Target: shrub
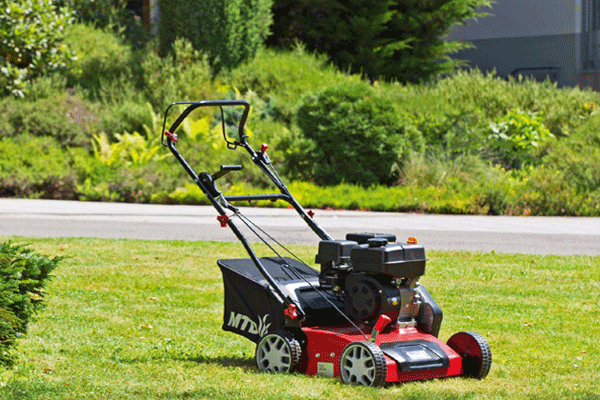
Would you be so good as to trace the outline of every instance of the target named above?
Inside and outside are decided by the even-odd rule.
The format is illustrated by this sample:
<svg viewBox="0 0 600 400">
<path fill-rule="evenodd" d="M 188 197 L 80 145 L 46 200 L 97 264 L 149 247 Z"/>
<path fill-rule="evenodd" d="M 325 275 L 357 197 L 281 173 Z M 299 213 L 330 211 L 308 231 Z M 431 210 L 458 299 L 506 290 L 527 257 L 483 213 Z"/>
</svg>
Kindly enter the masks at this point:
<svg viewBox="0 0 600 400">
<path fill-rule="evenodd" d="M 66 5 L 72 9 L 78 22 L 85 24 L 90 24 L 97 28 L 103 29 L 117 33 L 121 33 L 129 42 L 137 47 L 141 47 L 150 40 L 150 34 L 143 29 L 140 22 L 128 8 L 129 0 L 59 0 L 61 3 Z"/>
<path fill-rule="evenodd" d="M 72 87 L 78 85 L 96 94 L 107 81 L 113 81 L 121 77 L 132 79 L 133 54 L 130 46 L 123 44 L 118 36 L 108 31 L 96 28 L 90 25 L 74 24 L 67 29 L 64 41 L 78 56 L 77 60 L 71 63 L 69 70 L 65 74 L 68 78 L 68 84 Z"/>
<path fill-rule="evenodd" d="M 304 151 L 291 156 L 288 164 L 306 178 L 312 179 L 317 183 L 329 185 L 344 182 L 368 186 L 378 183 L 392 183 L 398 179 L 400 168 L 411 151 L 422 152 L 424 143 L 421 135 L 414 127 L 400 118 L 398 110 L 385 98 L 379 95 L 372 86 L 364 82 L 355 80 L 342 85 L 327 88 L 319 92 L 306 97 L 297 112 L 297 121 L 305 140 Z"/>
<path fill-rule="evenodd" d="M 22 0 L 3 2 L 0 8 L 0 95 L 11 94 L 20 97 L 25 97 L 27 84 L 36 78 L 46 74 L 64 69 L 73 55 L 62 42 L 65 29 L 72 20 L 71 13 L 67 8 L 55 6 L 52 0 Z"/>
<path fill-rule="evenodd" d="M 556 145 L 550 149 L 550 153 L 542 159 L 542 161 L 545 165 L 554 167 L 564 179 L 580 193 L 590 193 L 600 189 L 600 163 L 597 162 L 600 158 L 600 133 L 597 128 L 600 123 L 600 113 L 596 112 L 594 114 L 581 123 L 581 125 L 575 129 L 569 137 L 561 139 L 561 145 Z"/>
<path fill-rule="evenodd" d="M 214 99 L 218 81 L 212 81 L 213 70 L 209 64 L 207 55 L 193 48 L 189 40 L 181 38 L 176 40 L 172 45 L 172 53 L 165 57 L 160 57 L 156 52 L 150 51 L 141 63 L 142 85 L 144 95 L 156 109 L 164 111 L 171 102 L 181 101 L 192 101 L 210 99 Z"/>
<path fill-rule="evenodd" d="M 44 293 L 44 288 L 51 276 L 50 273 L 57 267 L 60 257 L 49 258 L 48 256 L 38 254 L 26 246 L 3 241 L 0 245 L 0 364 L 7 366 L 12 364 L 15 360 L 14 348 L 18 337 L 26 333 L 35 313 L 43 307 Z"/>
<path fill-rule="evenodd" d="M 149 135 L 156 136 L 160 134 L 160 128 L 147 132 L 144 127 L 154 127 L 154 120 L 159 117 L 154 112 L 151 104 L 145 103 L 141 100 L 131 99 L 120 100 L 112 101 L 104 106 L 104 111 L 102 117 L 102 130 L 106 132 L 112 140 L 121 132 L 142 132 Z"/>
<path fill-rule="evenodd" d="M 525 112 L 518 110 L 509 110 L 507 114 L 501 119 L 496 122 L 490 122 L 489 127 L 490 133 L 488 137 L 489 144 L 491 148 L 499 153 L 498 155 L 502 163 L 509 168 L 520 168 L 525 164 L 531 164 L 536 163 L 541 152 L 542 146 L 547 140 L 554 137 L 544 125 L 542 117 L 539 113 Z"/>
<path fill-rule="evenodd" d="M 391 1 L 367 0 L 334 1 L 326 0 L 304 0 L 291 3 L 287 0 L 275 0 L 275 33 L 283 36 L 280 41 L 287 42 L 298 39 L 307 44 L 308 48 L 327 54 L 341 68 L 364 74 L 372 79 L 384 78 L 389 79 L 393 78 L 403 82 L 419 82 L 439 73 L 452 71 L 460 62 L 451 59 L 448 54 L 470 46 L 466 43 L 445 41 L 443 37 L 453 26 L 483 15 L 478 9 L 482 6 L 490 6 L 490 0 L 435 0 L 431 1 L 413 0 Z"/>
<path fill-rule="evenodd" d="M 256 93 L 259 97 L 268 101 L 275 110 L 277 117 L 288 123 L 290 122 L 302 96 L 307 93 L 316 91 L 323 87 L 324 81 L 329 85 L 340 84 L 348 79 L 347 75 L 340 72 L 333 66 L 328 64 L 326 59 L 321 56 L 317 56 L 306 51 L 302 45 L 298 45 L 292 50 L 276 51 L 272 49 L 260 49 L 254 59 L 237 67 L 226 77 L 243 93 L 250 91 Z"/>
<path fill-rule="evenodd" d="M 252 58 L 267 36 L 271 22 L 271 6 L 272 0 L 207 0 L 200 2 L 189 0 L 184 1 L 176 0 L 159 0 L 159 14 L 170 18 L 160 18 L 159 28 L 160 48 L 163 55 L 170 51 L 172 45 L 178 37 L 187 38 L 192 44 L 194 48 L 207 53 L 211 64 L 217 71 L 224 67 L 233 68 L 245 60 Z"/>
<path fill-rule="evenodd" d="M 158 191 L 171 190 L 175 187 L 174 180 L 178 178 L 179 171 L 174 172 L 162 161 L 167 155 L 160 143 L 160 136 L 156 135 L 148 139 L 135 131 L 131 134 L 116 135 L 117 142 L 111 143 L 105 134 L 96 135 L 94 139 L 94 158 L 77 158 L 76 163 L 76 168 L 80 173 L 79 181 L 81 182 L 77 187 L 77 192 L 82 200 L 102 201 L 142 202 L 149 202 L 153 194 Z"/>
<path fill-rule="evenodd" d="M 128 22 L 131 17 L 130 13 L 127 9 L 127 0 L 58 0 L 73 10 L 78 21 L 85 23 L 91 23 L 100 28 L 109 27 L 117 25 L 123 27 Z"/>
<path fill-rule="evenodd" d="M 73 159 L 70 152 L 63 150 L 59 144 L 52 137 L 32 137 L 28 135 L 21 135 L 14 138 L 0 138 L 0 197 L 38 197 L 52 199 L 76 199 L 75 189 L 77 177 L 73 169 Z"/>
<path fill-rule="evenodd" d="M 484 73 L 476 69 L 469 71 L 460 71 L 430 84 L 410 85 L 403 89 L 397 85 L 380 85 L 391 101 L 401 104 L 412 113 L 431 116 L 435 121 L 446 117 L 450 120 L 467 115 L 487 123 L 503 117 L 510 109 L 518 109 L 530 112 L 543 112 L 543 124 L 558 138 L 566 136 L 594 111 L 600 100 L 597 92 L 575 88 L 558 88 L 551 81 L 538 82 L 533 79 L 505 80 L 497 77 L 495 73 Z"/>
<path fill-rule="evenodd" d="M 0 102 L 0 120 L 5 121 L 0 127 L 0 137 L 11 137 L 26 134 L 37 136 L 51 136 L 57 139 L 63 147 L 76 146 L 89 148 L 91 136 L 101 125 L 101 113 L 98 107 L 76 95 L 71 95 L 66 92 L 56 93 L 52 96 L 31 101 L 6 98 Z"/>
</svg>

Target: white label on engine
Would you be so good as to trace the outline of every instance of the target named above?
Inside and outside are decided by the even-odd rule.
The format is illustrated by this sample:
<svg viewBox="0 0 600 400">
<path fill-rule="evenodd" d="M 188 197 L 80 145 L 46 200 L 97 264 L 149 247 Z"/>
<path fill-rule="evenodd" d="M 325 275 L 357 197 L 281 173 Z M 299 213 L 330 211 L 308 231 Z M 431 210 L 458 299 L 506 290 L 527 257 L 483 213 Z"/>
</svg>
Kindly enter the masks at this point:
<svg viewBox="0 0 600 400">
<path fill-rule="evenodd" d="M 334 376 L 334 367 L 333 363 L 330 363 L 320 362 L 317 364 L 318 368 L 317 374 L 320 375 L 331 378 L 335 377 Z"/>
</svg>

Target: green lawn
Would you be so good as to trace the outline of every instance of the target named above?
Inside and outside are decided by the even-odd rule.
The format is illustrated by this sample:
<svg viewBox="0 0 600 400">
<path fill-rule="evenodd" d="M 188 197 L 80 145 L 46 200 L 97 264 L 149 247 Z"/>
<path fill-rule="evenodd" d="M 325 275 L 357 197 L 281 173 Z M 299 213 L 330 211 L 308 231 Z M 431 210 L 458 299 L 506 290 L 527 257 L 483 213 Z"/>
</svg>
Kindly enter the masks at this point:
<svg viewBox="0 0 600 400">
<path fill-rule="evenodd" d="M 167 399 L 234 398 L 267 399 L 598 399 L 600 395 L 600 257 L 566 257 L 430 251 L 426 274 L 421 280 L 443 309 L 445 316 L 440 335 L 443 341 L 459 330 L 476 330 L 488 339 L 493 353 L 493 367 L 487 379 L 478 381 L 461 378 L 410 383 L 374 389 L 344 385 L 339 380 L 295 375 L 269 375 L 258 372 L 253 360 L 254 344 L 244 338 L 222 331 L 222 283 L 216 259 L 246 256 L 238 243 L 217 243 L 84 239 L 34 239 L 12 238 L 18 242 L 26 242 L 41 253 L 65 256 L 48 288 L 47 306 L 18 346 L 21 356 L 14 368 L 0 372 L 0 399 Z M 306 260 L 314 260 L 315 247 L 292 246 Z"/>
</svg>

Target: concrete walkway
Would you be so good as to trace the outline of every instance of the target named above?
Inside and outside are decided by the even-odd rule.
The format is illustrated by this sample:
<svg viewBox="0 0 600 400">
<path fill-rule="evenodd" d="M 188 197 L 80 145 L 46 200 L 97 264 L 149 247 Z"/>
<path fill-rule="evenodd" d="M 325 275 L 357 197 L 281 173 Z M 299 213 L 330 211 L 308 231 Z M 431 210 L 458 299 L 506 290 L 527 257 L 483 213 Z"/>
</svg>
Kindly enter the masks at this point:
<svg viewBox="0 0 600 400">
<path fill-rule="evenodd" d="M 400 242 L 409 236 L 415 236 L 426 249 L 488 251 L 511 253 L 600 255 L 600 218 L 554 217 L 513 217 L 438 215 L 316 210 L 315 220 L 334 238 L 342 240 L 347 232 L 382 232 L 396 234 Z M 207 206 L 174 206 L 42 200 L 0 199 L 0 236 L 69 237 L 129 238 L 159 240 L 220 241 L 237 241 L 230 229 L 222 229 L 216 219 L 216 210 Z M 311 244 L 316 245 L 319 239 L 291 209 L 241 208 L 242 213 L 277 239 L 285 243 Z M 250 232 L 245 231 L 251 241 L 257 241 Z"/>
</svg>

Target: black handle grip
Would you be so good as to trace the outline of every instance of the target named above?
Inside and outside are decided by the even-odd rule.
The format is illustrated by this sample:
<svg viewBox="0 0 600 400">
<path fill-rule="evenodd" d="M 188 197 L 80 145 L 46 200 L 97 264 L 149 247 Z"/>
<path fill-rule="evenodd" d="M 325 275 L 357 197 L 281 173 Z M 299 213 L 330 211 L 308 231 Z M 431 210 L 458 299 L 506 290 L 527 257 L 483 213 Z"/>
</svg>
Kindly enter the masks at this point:
<svg viewBox="0 0 600 400">
<path fill-rule="evenodd" d="M 167 147 L 167 143 L 165 141 L 165 132 L 167 116 L 171 107 L 178 105 L 188 105 L 188 107 L 182 112 L 169 129 L 169 133 L 174 133 L 189 114 L 196 109 L 202 107 L 219 107 L 230 106 L 244 106 L 244 111 L 240 119 L 238 130 L 239 130 L 239 137 L 241 142 L 232 142 L 226 137 L 224 127 L 223 130 L 223 134 L 228 145 L 236 146 L 245 143 L 244 127 L 249 113 L 250 107 L 249 103 L 244 100 L 206 100 L 208 101 L 186 102 L 171 103 L 165 112 L 165 115 L 161 137 L 162 144 Z M 173 139 L 168 135 L 167 141 L 169 142 Z"/>
</svg>

